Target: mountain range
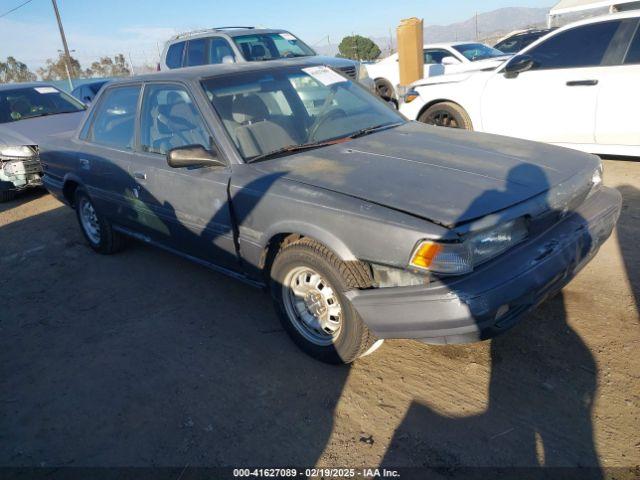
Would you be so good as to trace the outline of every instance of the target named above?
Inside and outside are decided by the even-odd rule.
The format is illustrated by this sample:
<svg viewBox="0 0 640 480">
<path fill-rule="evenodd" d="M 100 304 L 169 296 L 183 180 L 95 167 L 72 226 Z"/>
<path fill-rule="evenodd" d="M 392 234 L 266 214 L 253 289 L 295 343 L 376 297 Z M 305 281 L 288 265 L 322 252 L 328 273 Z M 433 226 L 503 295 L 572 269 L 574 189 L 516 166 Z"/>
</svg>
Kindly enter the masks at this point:
<svg viewBox="0 0 640 480">
<path fill-rule="evenodd" d="M 549 8 L 506 7 L 483 13 L 478 13 L 477 20 L 478 39 L 491 44 L 501 37 L 515 30 L 533 27 L 546 27 L 546 19 Z M 427 12 L 424 30 L 425 43 L 476 40 L 476 15 L 464 21 L 446 25 L 428 25 L 428 12 Z M 382 50 L 382 57 L 387 56 L 396 46 L 395 30 L 392 30 L 392 37 L 370 37 Z M 318 53 L 326 55 L 335 55 L 338 50 L 337 44 L 317 46 Z"/>
</svg>

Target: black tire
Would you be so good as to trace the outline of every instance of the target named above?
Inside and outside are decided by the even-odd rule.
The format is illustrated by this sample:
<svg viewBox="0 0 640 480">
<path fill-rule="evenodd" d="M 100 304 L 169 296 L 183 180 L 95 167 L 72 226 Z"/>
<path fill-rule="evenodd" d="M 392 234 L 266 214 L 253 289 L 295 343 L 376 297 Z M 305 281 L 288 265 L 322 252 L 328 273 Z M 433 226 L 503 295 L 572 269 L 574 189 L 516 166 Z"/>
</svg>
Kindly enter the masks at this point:
<svg viewBox="0 0 640 480">
<path fill-rule="evenodd" d="M 369 330 L 344 294 L 348 290 L 370 287 L 372 281 L 368 266 L 359 262 L 342 262 L 330 249 L 311 239 L 303 238 L 286 246 L 277 254 L 271 269 L 271 292 L 275 307 L 283 326 L 294 342 L 306 353 L 323 362 L 333 364 L 349 364 L 367 352 L 377 339 Z M 288 289 L 285 285 L 286 279 L 290 272 L 300 267 L 311 268 L 326 280 L 337 295 L 342 311 L 340 330 L 330 345 L 320 346 L 307 339 L 294 324 L 297 320 L 289 315 L 285 306 L 285 296 Z"/>
<path fill-rule="evenodd" d="M 76 213 L 80 228 L 89 246 L 95 251 L 101 254 L 113 254 L 122 250 L 126 244 L 126 237 L 119 233 L 113 230 L 111 223 L 99 213 L 93 204 L 91 199 L 83 189 L 79 188 L 75 190 L 74 202 Z M 87 202 L 93 209 L 97 218 L 97 223 L 99 227 L 98 240 L 88 232 L 83 224 L 82 215 L 83 202 Z"/>
<path fill-rule="evenodd" d="M 15 190 L 4 190 L 0 191 L 0 203 L 7 202 L 12 200 L 15 198 L 16 192 Z"/>
<path fill-rule="evenodd" d="M 396 102 L 394 90 L 391 84 L 387 80 L 380 78 L 375 80 L 375 84 L 376 92 L 378 96 L 386 101 L 393 101 L 397 106 L 397 100 Z"/>
<path fill-rule="evenodd" d="M 452 128 L 457 128 L 472 131 L 473 127 L 471 120 L 466 111 L 460 106 L 452 102 L 442 102 L 433 105 L 420 114 L 418 121 L 431 125 Z"/>
</svg>

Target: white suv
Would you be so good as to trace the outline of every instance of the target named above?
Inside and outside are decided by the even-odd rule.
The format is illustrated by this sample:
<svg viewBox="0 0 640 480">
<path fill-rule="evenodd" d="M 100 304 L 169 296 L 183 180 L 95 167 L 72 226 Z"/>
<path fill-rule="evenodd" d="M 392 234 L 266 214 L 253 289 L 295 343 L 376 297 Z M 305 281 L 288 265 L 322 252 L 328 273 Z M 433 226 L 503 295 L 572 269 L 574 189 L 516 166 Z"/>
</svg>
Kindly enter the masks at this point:
<svg viewBox="0 0 640 480">
<path fill-rule="evenodd" d="M 220 27 L 185 33 L 176 36 L 167 42 L 161 56 L 160 69 L 164 70 L 201 65 L 227 63 L 235 63 L 306 57 L 314 57 L 314 61 L 318 62 L 318 54 L 301 40 L 288 31 L 277 29 L 260 29 L 253 27 Z M 338 70 L 353 80 L 357 80 L 371 91 L 375 90 L 374 83 L 369 77 L 366 69 L 358 62 L 348 59 L 333 57 L 321 57 L 320 61 L 333 68 Z"/>
<path fill-rule="evenodd" d="M 405 116 L 433 125 L 463 128 L 557 144 L 597 154 L 640 156 L 640 124 L 636 115 L 640 108 L 640 10 L 594 18 L 570 24 L 543 37 L 523 50 L 495 71 L 443 76 L 436 79 L 415 82 L 400 109 Z"/>
</svg>

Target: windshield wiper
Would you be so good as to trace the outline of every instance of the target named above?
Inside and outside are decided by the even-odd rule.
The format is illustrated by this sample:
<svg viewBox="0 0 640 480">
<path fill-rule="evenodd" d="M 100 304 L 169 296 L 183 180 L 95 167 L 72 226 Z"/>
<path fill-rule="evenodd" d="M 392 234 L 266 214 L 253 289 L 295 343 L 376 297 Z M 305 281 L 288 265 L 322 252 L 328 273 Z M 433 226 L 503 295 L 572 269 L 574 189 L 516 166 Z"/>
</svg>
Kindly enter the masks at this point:
<svg viewBox="0 0 640 480">
<path fill-rule="evenodd" d="M 405 122 L 398 122 L 394 123 L 388 123 L 375 126 L 371 127 L 364 128 L 353 133 L 348 136 L 348 138 L 353 139 L 361 137 L 380 131 L 396 127 L 401 125 Z"/>
<path fill-rule="evenodd" d="M 246 160 L 246 163 L 252 163 L 292 153 L 314 149 L 343 142 L 346 138 L 340 138 L 327 141 L 321 141 L 317 142 L 286 146 L 279 149 L 256 156 Z"/>
</svg>

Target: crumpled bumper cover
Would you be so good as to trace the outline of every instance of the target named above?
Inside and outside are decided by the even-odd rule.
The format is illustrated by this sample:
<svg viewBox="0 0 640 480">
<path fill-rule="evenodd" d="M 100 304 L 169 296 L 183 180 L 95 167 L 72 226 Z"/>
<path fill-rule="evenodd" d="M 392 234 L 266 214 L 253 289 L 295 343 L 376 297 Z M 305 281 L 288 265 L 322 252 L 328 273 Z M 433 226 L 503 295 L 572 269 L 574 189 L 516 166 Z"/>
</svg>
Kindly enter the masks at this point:
<svg viewBox="0 0 640 480">
<path fill-rule="evenodd" d="M 483 340 L 498 335 L 514 325 L 529 311 L 565 286 L 597 252 L 599 248 L 610 235 L 619 217 L 622 199 L 620 193 L 615 189 L 601 188 L 574 212 L 545 232 L 516 247 L 470 274 L 430 286 L 379 289 L 351 291 L 347 295 L 364 321 L 379 338 L 409 338 L 431 343 L 465 343 Z"/>
<path fill-rule="evenodd" d="M 24 160 L 17 159 L 0 162 L 0 190 L 20 189 L 32 186 L 41 186 L 43 169 L 39 159 L 35 158 L 34 159 Z"/>
</svg>

